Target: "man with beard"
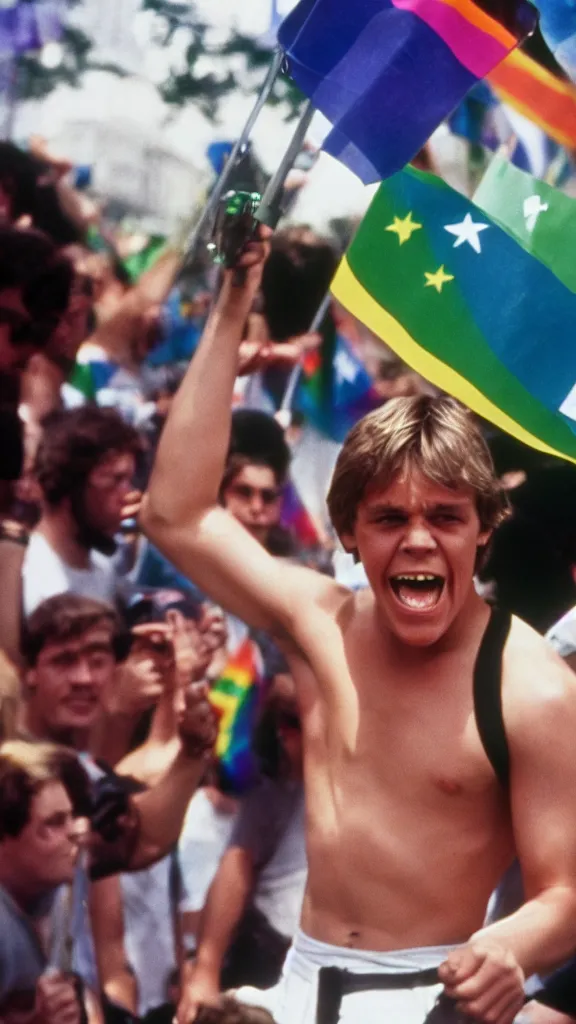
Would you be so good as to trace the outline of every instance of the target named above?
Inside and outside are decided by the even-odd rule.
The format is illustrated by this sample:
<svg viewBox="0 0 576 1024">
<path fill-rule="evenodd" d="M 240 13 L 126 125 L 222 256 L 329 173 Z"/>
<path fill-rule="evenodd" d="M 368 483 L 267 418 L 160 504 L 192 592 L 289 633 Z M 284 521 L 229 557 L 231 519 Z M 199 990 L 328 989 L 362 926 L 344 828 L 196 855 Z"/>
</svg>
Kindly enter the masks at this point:
<svg viewBox="0 0 576 1024">
<path fill-rule="evenodd" d="M 119 528 L 132 486 L 140 444 L 138 434 L 114 411 L 82 406 L 75 410 L 55 414 L 46 424 L 36 457 L 36 476 L 43 495 L 43 513 L 38 525 L 31 535 L 23 566 L 23 593 L 24 611 L 27 616 L 46 598 L 68 591 L 113 602 L 115 590 L 115 574 L 110 558 L 116 547 L 114 537 Z"/>
</svg>

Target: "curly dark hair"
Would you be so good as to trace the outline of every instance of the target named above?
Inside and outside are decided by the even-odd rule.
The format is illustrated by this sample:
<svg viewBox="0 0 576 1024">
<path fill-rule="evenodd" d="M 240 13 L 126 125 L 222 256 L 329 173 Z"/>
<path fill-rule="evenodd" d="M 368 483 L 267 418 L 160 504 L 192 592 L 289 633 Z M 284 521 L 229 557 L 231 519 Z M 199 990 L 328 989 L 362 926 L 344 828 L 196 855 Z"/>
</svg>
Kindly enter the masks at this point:
<svg viewBox="0 0 576 1024">
<path fill-rule="evenodd" d="M 14 288 L 21 289 L 23 302 L 33 319 L 25 341 L 33 340 L 37 348 L 42 348 L 47 342 L 56 324 L 68 305 L 74 277 L 74 271 L 71 262 L 57 251 L 51 240 L 47 236 L 36 230 L 19 230 L 12 227 L 0 225 L 0 290 Z"/>
<path fill-rule="evenodd" d="M 12 216 L 15 221 L 26 215 L 30 216 L 35 227 L 44 232 L 58 245 L 66 245 L 81 241 L 84 234 L 62 208 L 58 192 L 52 180 L 49 165 L 39 158 L 23 151 L 13 143 L 0 140 L 0 182 L 5 192 L 10 196 L 12 207 Z"/>
<path fill-rule="evenodd" d="M 136 430 L 124 421 L 114 409 L 103 409 L 93 406 L 84 406 L 79 408 L 51 414 L 43 423 L 43 433 L 36 456 L 35 472 L 46 502 L 52 506 L 58 505 L 63 499 L 82 488 L 93 469 L 112 453 L 130 453 L 136 456 L 142 452 L 141 440 Z"/>
</svg>

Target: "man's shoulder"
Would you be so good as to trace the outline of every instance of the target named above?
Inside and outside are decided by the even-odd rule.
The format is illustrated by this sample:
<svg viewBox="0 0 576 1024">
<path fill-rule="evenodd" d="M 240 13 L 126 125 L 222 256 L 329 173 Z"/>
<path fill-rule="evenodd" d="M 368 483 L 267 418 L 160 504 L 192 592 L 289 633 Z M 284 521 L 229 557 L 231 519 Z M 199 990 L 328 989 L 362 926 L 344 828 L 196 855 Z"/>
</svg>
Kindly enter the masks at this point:
<svg viewBox="0 0 576 1024">
<path fill-rule="evenodd" d="M 503 663 L 503 695 L 504 715 L 508 732 L 526 728 L 537 731 L 541 728 L 550 728 L 554 722 L 567 719 L 576 725 L 576 676 L 546 640 L 531 627 L 520 619 L 513 617 L 511 629 L 505 649 Z"/>
</svg>

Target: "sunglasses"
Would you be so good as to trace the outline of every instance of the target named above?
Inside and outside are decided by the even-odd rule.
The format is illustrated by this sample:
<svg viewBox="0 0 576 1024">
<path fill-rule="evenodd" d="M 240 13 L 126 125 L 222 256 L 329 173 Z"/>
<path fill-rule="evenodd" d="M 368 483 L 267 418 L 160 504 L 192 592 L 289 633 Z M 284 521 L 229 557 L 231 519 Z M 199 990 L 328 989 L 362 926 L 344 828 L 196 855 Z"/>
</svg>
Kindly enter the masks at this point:
<svg viewBox="0 0 576 1024">
<path fill-rule="evenodd" d="M 249 502 L 258 496 L 264 505 L 271 505 L 275 503 L 280 496 L 280 492 L 272 488 L 259 488 L 244 484 L 235 484 L 230 487 L 230 491 L 237 496 Z"/>
</svg>

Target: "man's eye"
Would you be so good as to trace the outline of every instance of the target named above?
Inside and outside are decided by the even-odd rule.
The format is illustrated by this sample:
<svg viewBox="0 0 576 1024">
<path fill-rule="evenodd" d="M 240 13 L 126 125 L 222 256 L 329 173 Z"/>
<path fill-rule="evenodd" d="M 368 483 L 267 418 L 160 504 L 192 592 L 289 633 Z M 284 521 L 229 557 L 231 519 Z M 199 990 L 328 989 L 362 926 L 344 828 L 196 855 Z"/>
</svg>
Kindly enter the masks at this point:
<svg viewBox="0 0 576 1024">
<path fill-rule="evenodd" d="M 99 670 L 104 668 L 108 666 L 110 660 L 109 655 L 103 653 L 101 654 L 94 654 L 90 656 L 89 661 L 90 667 L 94 670 Z"/>
<path fill-rule="evenodd" d="M 438 513 L 431 517 L 433 523 L 445 524 L 461 522 L 461 518 L 456 515 L 451 513 Z"/>
<path fill-rule="evenodd" d="M 405 522 L 405 518 L 401 514 L 393 513 L 383 513 L 377 517 L 376 521 L 385 525 L 395 526 L 403 524 Z"/>
</svg>

